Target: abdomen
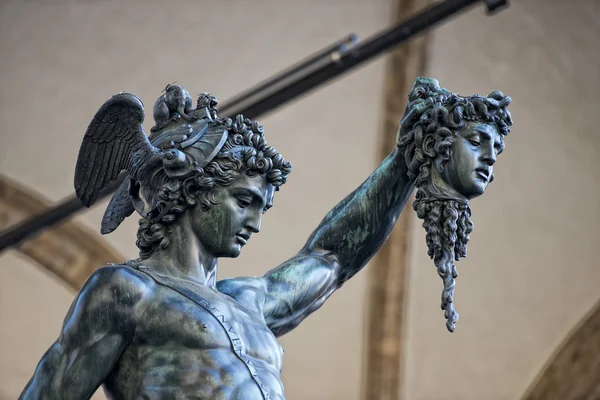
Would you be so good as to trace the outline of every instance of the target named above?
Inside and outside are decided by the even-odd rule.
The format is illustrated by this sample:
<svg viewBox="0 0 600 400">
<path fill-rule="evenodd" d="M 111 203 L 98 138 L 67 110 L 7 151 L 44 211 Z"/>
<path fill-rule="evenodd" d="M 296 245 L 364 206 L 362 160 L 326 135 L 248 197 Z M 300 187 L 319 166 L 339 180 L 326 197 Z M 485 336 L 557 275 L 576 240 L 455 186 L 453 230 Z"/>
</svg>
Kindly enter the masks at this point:
<svg viewBox="0 0 600 400">
<path fill-rule="evenodd" d="M 121 358 L 117 367 L 105 382 L 105 392 L 115 400 L 143 399 L 147 400 L 186 399 L 236 399 L 259 400 L 263 397 L 258 385 L 252 377 L 247 367 L 230 349 L 202 350 L 161 346 L 161 348 L 139 348 L 133 352 L 129 349 Z M 266 387 L 271 399 L 283 399 L 283 388 L 278 372 L 260 360 L 251 360 L 258 373 L 259 379 Z"/>
</svg>

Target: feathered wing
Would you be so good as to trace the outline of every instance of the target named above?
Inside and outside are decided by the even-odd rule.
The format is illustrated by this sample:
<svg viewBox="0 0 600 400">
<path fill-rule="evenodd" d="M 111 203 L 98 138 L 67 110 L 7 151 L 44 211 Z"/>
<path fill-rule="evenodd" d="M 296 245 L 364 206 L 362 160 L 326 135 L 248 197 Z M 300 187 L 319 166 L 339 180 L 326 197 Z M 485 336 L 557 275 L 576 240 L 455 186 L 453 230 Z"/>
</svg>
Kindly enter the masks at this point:
<svg viewBox="0 0 600 400">
<path fill-rule="evenodd" d="M 102 105 L 89 125 L 82 142 L 76 166 L 74 183 L 77 196 L 85 207 L 90 207 L 96 200 L 99 192 L 118 176 L 122 170 L 126 169 L 131 177 L 137 178 L 138 173 L 141 168 L 160 159 L 160 151 L 150 144 L 144 132 L 143 123 L 145 115 L 142 101 L 132 94 L 124 93 L 114 96 Z"/>
<path fill-rule="evenodd" d="M 125 179 L 119 187 L 111 199 L 102 219 L 100 232 L 103 234 L 107 234 L 113 232 L 125 218 L 129 217 L 135 210 L 129 192 L 130 179 Z"/>
</svg>

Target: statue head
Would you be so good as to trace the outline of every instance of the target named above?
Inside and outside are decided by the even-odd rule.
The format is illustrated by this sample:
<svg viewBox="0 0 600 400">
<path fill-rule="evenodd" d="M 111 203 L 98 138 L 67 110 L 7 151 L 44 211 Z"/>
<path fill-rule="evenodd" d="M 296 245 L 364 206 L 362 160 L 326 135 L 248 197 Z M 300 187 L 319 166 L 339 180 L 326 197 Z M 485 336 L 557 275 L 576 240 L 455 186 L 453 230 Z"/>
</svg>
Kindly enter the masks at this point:
<svg viewBox="0 0 600 400">
<path fill-rule="evenodd" d="M 417 191 L 413 206 L 425 229 L 428 254 L 433 260 L 444 283 L 442 302 L 449 331 L 454 331 L 454 324 L 458 317 L 452 306 L 454 283 L 457 274 L 454 262 L 466 256 L 466 246 L 473 227 L 468 200 L 482 195 L 493 178 L 493 168 L 497 158 L 504 148 L 504 138 L 509 132 L 512 121 L 507 107 L 512 100 L 498 91 L 493 91 L 486 97 L 478 95 L 467 97 L 456 95 L 440 87 L 435 79 L 417 78 L 409 96 L 406 114 L 416 115 L 414 125 L 403 128 L 405 133 L 399 144 L 407 165 L 409 178 L 414 180 Z"/>
<path fill-rule="evenodd" d="M 207 94 L 201 94 L 196 109 L 201 109 L 208 125 L 192 138 L 185 136 L 179 138 L 179 143 L 171 141 L 178 134 L 159 132 L 150 137 L 154 144 L 166 135 L 171 150 L 165 151 L 165 158 L 172 159 L 175 166 L 171 170 L 167 161 L 155 172 L 148 184 L 130 189 L 135 207 L 142 216 L 139 223 L 137 244 L 141 258 L 147 258 L 159 249 L 164 249 L 170 245 L 169 234 L 172 226 L 181 218 L 188 218 L 193 232 L 206 250 L 216 257 L 236 257 L 251 234 L 259 231 L 262 215 L 272 204 L 274 192 L 285 183 L 292 166 L 272 147 L 267 145 L 263 132 L 263 126 L 238 114 L 234 122 L 229 118 L 221 119 L 216 117 L 216 98 Z M 206 153 L 194 153 L 194 145 L 185 147 L 190 140 L 204 141 L 210 145 L 201 149 Z"/>
</svg>

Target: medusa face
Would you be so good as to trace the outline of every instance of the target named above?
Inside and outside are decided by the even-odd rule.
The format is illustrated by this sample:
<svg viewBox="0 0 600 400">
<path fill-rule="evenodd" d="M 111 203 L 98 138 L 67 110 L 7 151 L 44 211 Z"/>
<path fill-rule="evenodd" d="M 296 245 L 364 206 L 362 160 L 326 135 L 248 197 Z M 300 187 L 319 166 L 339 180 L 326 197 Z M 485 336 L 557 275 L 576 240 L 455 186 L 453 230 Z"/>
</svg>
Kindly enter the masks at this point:
<svg viewBox="0 0 600 400">
<path fill-rule="evenodd" d="M 503 138 L 495 125 L 478 122 L 469 122 L 460 132 L 452 146 L 450 159 L 445 161 L 436 160 L 435 165 L 437 179 L 436 183 L 468 199 L 476 197 L 483 193 L 493 178 L 493 167 L 497 157 L 503 150 Z"/>
</svg>

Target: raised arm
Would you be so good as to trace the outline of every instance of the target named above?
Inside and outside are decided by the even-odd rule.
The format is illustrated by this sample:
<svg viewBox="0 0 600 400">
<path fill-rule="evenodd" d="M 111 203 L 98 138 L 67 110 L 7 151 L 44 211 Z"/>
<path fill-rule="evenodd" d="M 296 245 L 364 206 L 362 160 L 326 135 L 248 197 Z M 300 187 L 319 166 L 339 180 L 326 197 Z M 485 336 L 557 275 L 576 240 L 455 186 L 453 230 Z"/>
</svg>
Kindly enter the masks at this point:
<svg viewBox="0 0 600 400">
<path fill-rule="evenodd" d="M 360 271 L 383 244 L 391 232 L 401 211 L 411 194 L 413 187 L 406 174 L 406 166 L 400 150 L 396 148 L 364 182 L 330 211 L 311 235 L 303 249 L 295 256 L 265 275 L 264 280 L 267 295 L 264 305 L 264 313 L 267 324 L 276 335 L 281 335 L 296 327 L 305 317 L 320 307 L 327 298 L 347 280 Z"/>
<path fill-rule="evenodd" d="M 105 267 L 98 270 L 87 280 L 74 301 L 65 319 L 60 336 L 44 355 L 37 367 L 33 376 L 19 398 L 24 400 L 55 399 L 65 400 L 90 398 L 109 373 L 133 335 L 135 327 L 135 316 L 138 311 L 147 286 L 136 273 L 125 267 Z"/>
</svg>

